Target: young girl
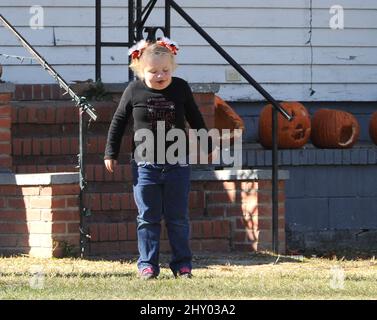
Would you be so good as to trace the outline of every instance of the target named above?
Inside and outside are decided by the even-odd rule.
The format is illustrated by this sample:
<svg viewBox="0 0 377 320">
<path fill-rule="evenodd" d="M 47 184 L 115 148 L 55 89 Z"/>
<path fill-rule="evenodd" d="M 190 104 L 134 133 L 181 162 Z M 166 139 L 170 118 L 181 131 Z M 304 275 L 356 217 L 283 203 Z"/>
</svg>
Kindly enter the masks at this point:
<svg viewBox="0 0 377 320">
<path fill-rule="evenodd" d="M 157 161 L 158 148 L 163 142 L 167 151 L 170 142 L 158 141 L 156 132 L 159 125 L 163 122 L 166 132 L 170 129 L 179 129 L 185 132 L 185 120 L 194 129 L 207 129 L 200 112 L 195 102 L 190 88 L 187 82 L 177 77 L 172 77 L 172 73 L 176 69 L 175 56 L 179 48 L 177 44 L 167 38 L 152 43 L 142 40 L 129 50 L 132 60 L 130 66 L 137 76 L 138 80 L 131 82 L 123 93 L 118 107 L 114 115 L 109 129 L 105 154 L 105 165 L 108 171 L 113 172 L 120 149 L 122 137 L 126 126 L 132 116 L 134 125 L 133 154 L 132 166 L 133 170 L 133 186 L 134 198 L 138 209 L 137 224 L 138 248 L 140 256 L 137 263 L 140 276 L 144 279 L 149 279 L 157 277 L 160 271 L 159 266 L 160 222 L 163 216 L 165 221 L 172 253 L 170 267 L 175 277 L 191 277 L 192 261 L 192 256 L 189 244 L 189 233 L 188 200 L 190 185 L 190 166 L 180 161 L 176 163 Z M 153 141 L 147 145 L 146 149 L 150 148 L 149 157 L 139 158 L 143 155 L 136 152 L 141 143 L 146 142 L 135 139 L 138 131 L 147 129 L 154 133 Z"/>
</svg>

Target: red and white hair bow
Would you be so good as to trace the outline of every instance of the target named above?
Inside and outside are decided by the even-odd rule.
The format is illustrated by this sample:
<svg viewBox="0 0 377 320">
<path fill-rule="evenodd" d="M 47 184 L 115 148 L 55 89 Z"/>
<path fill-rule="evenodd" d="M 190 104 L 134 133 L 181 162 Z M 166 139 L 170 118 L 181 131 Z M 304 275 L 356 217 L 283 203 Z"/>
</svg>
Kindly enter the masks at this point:
<svg viewBox="0 0 377 320">
<path fill-rule="evenodd" d="M 155 42 L 161 46 L 168 48 L 172 53 L 172 54 L 176 55 L 178 50 L 179 50 L 179 47 L 177 43 L 166 37 L 164 37 L 159 40 Z"/>
<path fill-rule="evenodd" d="M 149 44 L 150 43 L 145 40 L 141 40 L 129 49 L 128 51 L 129 57 L 130 55 L 132 59 L 139 59 Z M 172 54 L 176 55 L 179 48 L 178 44 L 166 37 L 164 37 L 156 41 L 157 44 L 170 50 Z"/>
<path fill-rule="evenodd" d="M 144 40 L 142 40 L 138 42 L 128 50 L 129 57 L 130 55 L 132 59 L 139 59 L 141 56 L 143 52 L 148 45 L 148 42 Z"/>
</svg>

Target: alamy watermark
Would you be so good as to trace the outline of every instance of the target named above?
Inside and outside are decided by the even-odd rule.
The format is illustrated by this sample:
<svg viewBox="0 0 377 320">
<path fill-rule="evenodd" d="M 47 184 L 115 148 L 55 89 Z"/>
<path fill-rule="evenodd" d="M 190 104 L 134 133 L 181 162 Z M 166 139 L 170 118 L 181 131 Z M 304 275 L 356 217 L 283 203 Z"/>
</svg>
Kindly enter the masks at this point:
<svg viewBox="0 0 377 320">
<path fill-rule="evenodd" d="M 144 162 L 151 162 L 159 164 L 165 164 L 163 163 L 174 164 L 178 163 L 185 164 L 205 164 L 224 165 L 229 167 L 238 168 L 242 168 L 242 130 L 238 129 L 233 130 L 227 129 L 220 130 L 216 129 L 204 130 L 206 129 L 189 129 L 187 135 L 183 129 L 173 128 L 167 131 L 165 129 L 165 121 L 158 121 L 156 130 L 142 129 L 136 130 L 134 136 L 134 140 L 137 145 L 134 152 L 134 158 L 137 163 Z"/>
<path fill-rule="evenodd" d="M 344 289 L 345 275 L 344 269 L 339 266 L 333 266 L 330 271 L 330 287 L 335 290 L 342 290 Z"/>
<path fill-rule="evenodd" d="M 31 6 L 29 11 L 32 16 L 30 18 L 29 22 L 30 28 L 35 30 L 40 29 L 44 29 L 44 10 L 42 6 L 38 5 L 33 5 L 35 6 Z"/>
<path fill-rule="evenodd" d="M 340 29 L 344 29 L 344 8 L 340 5 L 333 5 L 330 9 L 330 11 L 329 11 L 332 16 L 329 21 L 329 25 L 331 29 L 336 30 Z"/>
<path fill-rule="evenodd" d="M 30 275 L 29 284 L 32 289 L 40 290 L 44 288 L 45 280 L 45 275 L 44 271 L 43 266 L 39 265 L 32 265 L 29 270 Z"/>
</svg>

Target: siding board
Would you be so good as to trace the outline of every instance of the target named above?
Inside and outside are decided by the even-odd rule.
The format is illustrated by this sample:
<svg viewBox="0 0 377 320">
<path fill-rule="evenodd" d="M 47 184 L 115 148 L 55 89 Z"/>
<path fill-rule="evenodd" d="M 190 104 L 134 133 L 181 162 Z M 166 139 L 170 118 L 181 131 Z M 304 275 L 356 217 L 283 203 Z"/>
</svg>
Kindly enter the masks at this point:
<svg viewBox="0 0 377 320">
<path fill-rule="evenodd" d="M 345 30 L 333 30 L 329 29 L 330 7 L 335 4 L 332 0 L 313 0 L 312 44 L 313 48 L 313 87 L 317 91 L 314 96 L 308 95 L 311 75 L 310 61 L 311 49 L 308 44 L 310 15 L 309 0 L 233 0 L 230 7 L 228 0 L 177 0 L 207 32 L 225 48 L 253 77 L 264 85 L 276 99 L 311 100 L 358 100 L 365 101 L 377 99 L 375 87 L 377 80 L 377 0 L 340 0 L 336 2 L 345 8 Z M 93 78 L 95 56 L 94 1 L 90 0 L 41 0 L 37 3 L 43 7 L 45 14 L 45 28 L 41 30 L 29 29 L 30 7 L 36 3 L 30 0 L 1 0 L 0 11 L 42 54 L 69 81 Z M 178 59 L 180 66 L 176 73 L 191 82 L 216 82 L 221 84 L 220 92 L 225 100 L 257 100 L 262 98 L 242 80 L 238 83 L 225 82 L 225 71 L 230 68 L 222 58 L 172 10 L 172 37 L 182 46 Z M 127 0 L 108 0 L 103 2 L 102 23 L 103 27 L 102 36 L 104 41 L 127 42 Z M 125 82 L 128 76 L 126 48 L 102 48 L 103 82 Z M 53 82 L 51 78 L 36 66 L 26 62 L 22 65 L 9 59 L 5 60 L 0 57 L 0 62 L 4 67 L 4 80 L 18 83 Z M 0 28 L 0 53 L 29 55 L 5 28 Z M 163 2 L 159 0 L 148 24 L 163 24 Z"/>
</svg>

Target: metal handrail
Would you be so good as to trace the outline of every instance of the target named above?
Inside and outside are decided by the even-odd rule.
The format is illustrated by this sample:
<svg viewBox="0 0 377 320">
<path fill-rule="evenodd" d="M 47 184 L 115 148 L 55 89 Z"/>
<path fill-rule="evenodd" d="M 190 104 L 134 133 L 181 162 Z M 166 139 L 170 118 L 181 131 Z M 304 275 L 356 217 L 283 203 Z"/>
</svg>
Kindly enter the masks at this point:
<svg viewBox="0 0 377 320">
<path fill-rule="evenodd" d="M 79 112 L 79 149 L 78 160 L 80 192 L 79 197 L 80 221 L 80 226 L 79 230 L 80 234 L 80 254 L 82 258 L 86 253 L 86 245 L 87 239 L 91 237 L 88 232 L 85 231 L 83 218 L 90 213 L 89 209 L 85 207 L 84 196 L 87 185 L 85 177 L 85 158 L 86 134 L 86 129 L 84 117 L 84 112 L 90 117 L 90 121 L 96 121 L 97 117 L 96 109 L 87 101 L 85 97 L 77 95 L 63 78 L 29 43 L 0 13 L 0 22 L 15 35 L 25 49 L 28 50 L 35 59 L 41 66 L 45 70 L 56 80 L 60 88 L 64 89 L 65 91 L 72 99 L 80 109 Z"/>
</svg>

